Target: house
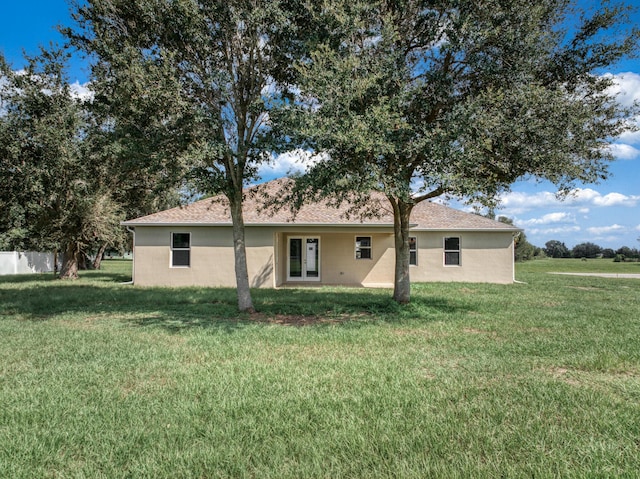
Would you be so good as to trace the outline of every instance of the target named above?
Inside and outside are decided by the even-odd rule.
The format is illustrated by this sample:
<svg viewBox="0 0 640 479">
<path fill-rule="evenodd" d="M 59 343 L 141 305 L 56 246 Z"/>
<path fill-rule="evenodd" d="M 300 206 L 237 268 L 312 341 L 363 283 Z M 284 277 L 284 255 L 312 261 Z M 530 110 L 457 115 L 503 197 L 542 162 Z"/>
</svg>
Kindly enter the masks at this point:
<svg viewBox="0 0 640 479">
<path fill-rule="evenodd" d="M 294 218 L 286 208 L 275 212 L 265 212 L 264 195 L 276 195 L 289 180 L 280 179 L 247 189 L 244 205 L 247 262 L 251 286 L 264 288 L 311 284 L 392 287 L 394 278 L 394 258 L 393 213 L 384 196 L 372 196 L 371 207 L 379 212 L 374 218 L 347 218 L 348 204 L 336 209 L 321 203 L 305 205 Z M 220 196 L 123 222 L 134 234 L 134 284 L 145 286 L 206 286 L 235 287 L 235 276 L 231 218 L 226 198 Z M 509 283 L 514 281 L 514 237 L 520 230 L 510 225 L 427 201 L 417 204 L 411 215 L 410 272 L 412 282 L 443 281 Z"/>
</svg>

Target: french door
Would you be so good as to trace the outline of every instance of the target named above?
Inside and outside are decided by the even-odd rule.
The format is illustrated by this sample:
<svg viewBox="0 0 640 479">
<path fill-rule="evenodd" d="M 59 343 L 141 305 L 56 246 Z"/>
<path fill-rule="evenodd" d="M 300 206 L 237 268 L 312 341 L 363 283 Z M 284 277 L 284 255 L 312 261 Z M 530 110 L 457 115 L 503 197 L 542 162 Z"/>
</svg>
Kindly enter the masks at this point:
<svg viewBox="0 0 640 479">
<path fill-rule="evenodd" d="M 287 248 L 287 281 L 320 281 L 320 237 L 288 237 Z"/>
</svg>

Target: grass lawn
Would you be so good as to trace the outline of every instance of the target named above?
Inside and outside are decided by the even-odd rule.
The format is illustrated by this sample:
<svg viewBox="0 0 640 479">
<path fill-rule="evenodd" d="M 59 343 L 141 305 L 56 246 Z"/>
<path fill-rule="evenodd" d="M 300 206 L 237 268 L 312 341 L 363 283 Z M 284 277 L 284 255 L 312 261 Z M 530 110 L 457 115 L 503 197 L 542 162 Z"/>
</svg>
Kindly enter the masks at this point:
<svg viewBox="0 0 640 479">
<path fill-rule="evenodd" d="M 76 282 L 55 281 L 49 276 L 0 277 L 0 478 L 126 478 L 248 477 L 257 478 L 448 477 L 637 477 L 640 470 L 640 280 L 550 275 L 548 271 L 640 272 L 640 263 L 614 263 L 610 260 L 541 260 L 518 265 L 517 278 L 523 285 L 414 284 L 412 303 L 404 308 L 392 303 L 389 290 L 319 289 L 254 290 L 254 300 L 261 313 L 253 318 L 236 313 L 233 289 L 148 289 L 119 284 L 131 278 L 129 261 L 105 261 L 103 271 L 87 272 Z"/>
</svg>

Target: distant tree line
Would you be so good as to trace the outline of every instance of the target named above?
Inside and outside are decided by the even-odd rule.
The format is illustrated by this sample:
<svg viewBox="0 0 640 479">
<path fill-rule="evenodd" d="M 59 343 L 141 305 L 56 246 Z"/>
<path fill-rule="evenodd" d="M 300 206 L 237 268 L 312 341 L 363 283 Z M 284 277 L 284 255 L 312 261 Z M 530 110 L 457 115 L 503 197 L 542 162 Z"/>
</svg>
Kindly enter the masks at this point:
<svg viewBox="0 0 640 479">
<path fill-rule="evenodd" d="M 516 262 L 521 262 L 539 258 L 549 257 L 554 258 L 571 258 L 584 259 L 607 258 L 612 259 L 617 262 L 632 261 L 640 261 L 640 250 L 637 248 L 632 248 L 627 246 L 623 246 L 617 249 L 605 248 L 591 242 L 585 242 L 576 245 L 571 249 L 566 246 L 565 243 L 558 240 L 551 240 L 546 242 L 544 248 L 539 247 L 532 244 L 528 241 L 524 230 L 514 236 L 514 258 Z M 513 225 L 513 219 L 503 216 L 499 216 L 497 220 L 503 223 Z M 492 211 L 490 211 L 486 216 L 492 219 L 496 219 Z"/>
<path fill-rule="evenodd" d="M 546 242 L 543 251 L 545 256 L 555 258 L 584 258 L 588 259 L 595 258 L 610 258 L 616 261 L 636 261 L 640 260 L 640 249 L 623 246 L 617 249 L 605 248 L 590 242 L 586 242 L 575 245 L 571 250 L 562 242 L 558 240 L 551 240 Z"/>
</svg>

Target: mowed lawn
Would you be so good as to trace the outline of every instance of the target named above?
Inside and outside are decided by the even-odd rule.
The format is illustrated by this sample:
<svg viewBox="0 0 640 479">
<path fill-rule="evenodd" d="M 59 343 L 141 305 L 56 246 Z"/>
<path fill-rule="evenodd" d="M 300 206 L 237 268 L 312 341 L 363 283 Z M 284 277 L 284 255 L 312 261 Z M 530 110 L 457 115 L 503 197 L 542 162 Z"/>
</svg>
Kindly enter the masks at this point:
<svg viewBox="0 0 640 479">
<path fill-rule="evenodd" d="M 104 261 L 104 270 L 84 273 L 78 282 L 55 281 L 49 276 L 0 277 L 0 478 L 238 478 L 611 477 L 638 477 L 640 469 L 640 280 L 550 275 L 548 271 L 590 271 L 640 273 L 640 263 L 614 263 L 610 260 L 543 260 L 517 265 L 518 285 L 414 284 L 412 303 L 402 308 L 390 301 L 391 291 L 337 288 L 256 290 L 253 298 L 261 313 L 253 317 L 236 314 L 233 289 L 147 289 L 119 283 L 130 280 L 130 262 Z"/>
</svg>

